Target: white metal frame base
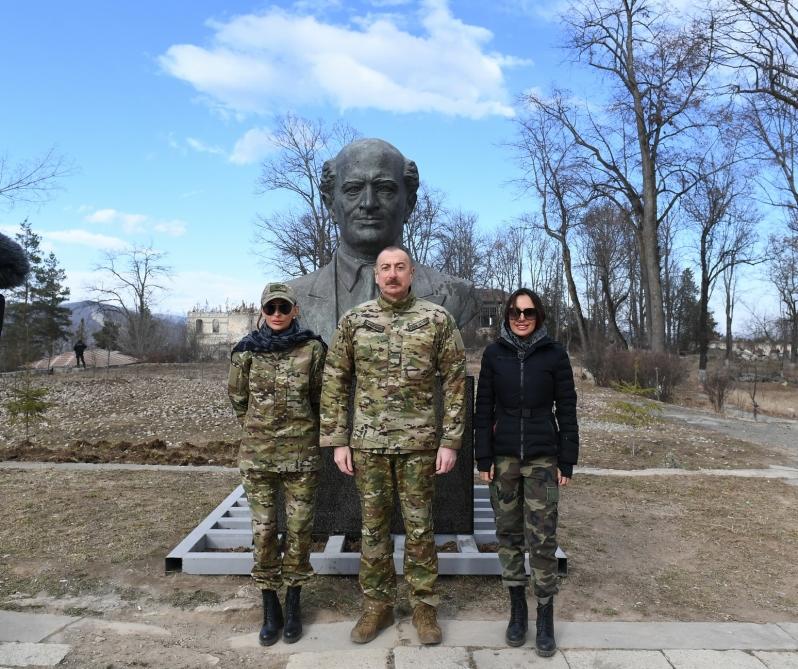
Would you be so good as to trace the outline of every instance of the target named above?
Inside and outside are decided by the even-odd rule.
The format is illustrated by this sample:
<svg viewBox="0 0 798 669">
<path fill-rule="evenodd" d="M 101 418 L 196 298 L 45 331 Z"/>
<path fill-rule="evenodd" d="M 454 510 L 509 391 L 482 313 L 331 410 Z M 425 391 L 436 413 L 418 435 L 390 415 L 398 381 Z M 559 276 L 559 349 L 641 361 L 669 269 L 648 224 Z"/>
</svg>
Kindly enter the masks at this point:
<svg viewBox="0 0 798 669">
<path fill-rule="evenodd" d="M 249 506 L 242 486 L 238 486 L 231 494 L 167 555 L 165 562 L 166 571 L 181 571 L 185 573 L 203 575 L 250 575 L 253 564 L 251 521 Z M 437 546 L 450 542 L 456 542 L 458 552 L 438 552 L 438 572 L 442 575 L 501 575 L 501 567 L 496 552 L 480 552 L 479 546 L 496 542 L 495 521 L 487 485 L 474 485 L 474 530 L 472 535 L 435 534 Z M 316 574 L 337 575 L 355 575 L 359 572 L 360 552 L 344 552 L 345 537 L 341 535 L 330 536 L 323 551 L 311 553 L 310 560 Z M 398 574 L 403 574 L 404 535 L 394 535 L 394 564 Z M 563 577 L 567 575 L 567 556 L 557 547 L 558 573 Z M 527 556 L 526 567 L 528 573 L 529 565 Z"/>
</svg>

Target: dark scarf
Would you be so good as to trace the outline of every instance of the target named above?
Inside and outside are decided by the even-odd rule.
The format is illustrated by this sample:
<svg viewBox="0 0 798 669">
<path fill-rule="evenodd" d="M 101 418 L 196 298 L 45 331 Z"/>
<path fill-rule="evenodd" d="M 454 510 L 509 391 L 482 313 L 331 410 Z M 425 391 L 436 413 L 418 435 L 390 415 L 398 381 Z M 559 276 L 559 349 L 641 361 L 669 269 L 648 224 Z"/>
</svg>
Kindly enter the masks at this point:
<svg viewBox="0 0 798 669">
<path fill-rule="evenodd" d="M 314 339 L 319 340 L 326 351 L 327 346 L 319 335 L 314 334 L 310 329 L 300 329 L 298 321 L 294 320 L 287 329 L 276 333 L 266 324 L 248 334 L 233 348 L 232 353 L 244 351 L 263 352 L 280 352 L 289 350 L 309 340 Z"/>
<path fill-rule="evenodd" d="M 547 329 L 545 325 L 542 325 L 531 334 L 526 337 L 521 338 L 514 333 L 503 322 L 500 329 L 500 337 L 509 343 L 517 350 L 522 353 L 526 353 L 528 351 L 542 339 L 547 336 Z"/>
</svg>

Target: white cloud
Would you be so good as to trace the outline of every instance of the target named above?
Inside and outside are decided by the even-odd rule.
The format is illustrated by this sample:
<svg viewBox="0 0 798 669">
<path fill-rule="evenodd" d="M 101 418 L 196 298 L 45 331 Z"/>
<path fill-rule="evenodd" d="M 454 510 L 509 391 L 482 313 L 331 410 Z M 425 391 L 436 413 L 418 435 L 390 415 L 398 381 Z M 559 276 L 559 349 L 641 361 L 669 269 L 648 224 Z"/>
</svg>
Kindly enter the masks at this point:
<svg viewBox="0 0 798 669">
<path fill-rule="evenodd" d="M 173 237 L 178 237 L 184 235 L 187 229 L 187 223 L 179 219 L 173 219 L 175 220 L 162 221 L 154 223 L 152 227 L 154 231 L 163 233 Z"/>
<path fill-rule="evenodd" d="M 412 0 L 370 0 L 369 4 L 373 6 L 378 8 L 387 7 L 404 6 L 410 4 Z"/>
<path fill-rule="evenodd" d="M 121 250 L 128 246 L 127 242 L 118 238 L 106 235 L 93 233 L 82 229 L 69 229 L 58 231 L 45 231 L 41 233 L 44 240 L 54 240 L 61 243 L 72 244 L 106 250 Z"/>
<path fill-rule="evenodd" d="M 99 209 L 84 217 L 87 222 L 111 225 L 118 225 L 124 233 L 129 234 L 148 232 L 157 232 L 176 237 L 185 234 L 187 227 L 187 223 L 179 219 L 166 220 L 153 218 L 147 215 L 126 213 L 112 208 Z"/>
<path fill-rule="evenodd" d="M 171 313 L 185 313 L 196 305 L 203 305 L 207 302 L 210 307 L 224 306 L 227 302 L 230 306 L 240 305 L 242 301 L 249 303 L 258 301 L 263 282 L 259 279 L 249 280 L 207 271 L 184 271 L 174 273 L 167 290 L 159 301 L 160 308 Z"/>
<path fill-rule="evenodd" d="M 275 147 L 272 134 L 267 130 L 263 128 L 253 128 L 248 131 L 241 137 L 237 141 L 229 158 L 230 162 L 240 165 L 249 164 L 257 162 L 273 151 Z"/>
<path fill-rule="evenodd" d="M 209 145 L 201 141 L 189 136 L 186 140 L 187 145 L 196 152 L 213 154 L 216 155 L 225 155 L 225 151 L 221 147 Z"/>
<path fill-rule="evenodd" d="M 341 109 L 367 108 L 397 112 L 426 111 L 477 118 L 493 115 L 512 116 L 503 70 L 524 61 L 485 50 L 493 35 L 488 29 L 464 23 L 452 15 L 446 0 L 421 0 L 419 14 L 422 29 L 418 35 L 399 28 L 396 21 L 383 15 L 357 20 L 351 26 L 325 23 L 314 17 L 272 8 L 261 14 L 240 15 L 225 23 L 209 22 L 215 32 L 209 48 L 188 44 L 173 45 L 159 58 L 164 71 L 187 82 L 214 102 L 234 112 L 265 113 L 286 106 L 293 107 L 310 103 L 330 103 Z"/>
<path fill-rule="evenodd" d="M 132 214 L 123 212 L 110 208 L 105 209 L 100 209 L 84 217 L 84 220 L 91 223 L 112 224 L 119 224 L 125 232 L 129 234 L 144 231 L 143 225 L 148 217 L 142 214 Z"/>
</svg>

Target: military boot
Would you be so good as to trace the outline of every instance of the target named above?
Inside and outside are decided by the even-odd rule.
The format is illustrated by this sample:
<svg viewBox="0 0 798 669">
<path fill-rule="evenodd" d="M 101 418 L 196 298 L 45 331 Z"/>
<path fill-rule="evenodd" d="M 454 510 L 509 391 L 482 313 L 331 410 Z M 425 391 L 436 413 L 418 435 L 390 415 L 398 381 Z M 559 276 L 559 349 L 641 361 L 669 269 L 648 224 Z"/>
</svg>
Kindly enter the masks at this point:
<svg viewBox="0 0 798 669">
<path fill-rule="evenodd" d="M 515 647 L 521 646 L 525 643 L 528 626 L 528 610 L 525 587 L 521 586 L 509 586 L 511 608 L 510 619 L 506 631 L 506 640 L 509 645 Z"/>
<path fill-rule="evenodd" d="M 368 643 L 378 636 L 379 632 L 388 627 L 394 624 L 394 619 L 393 606 L 386 604 L 378 604 L 370 603 L 365 607 L 363 612 L 350 634 L 350 639 L 354 642 L 360 644 Z"/>
<path fill-rule="evenodd" d="M 281 605 L 276 591 L 272 589 L 262 589 L 263 609 L 263 625 L 259 634 L 259 641 L 260 645 L 267 646 L 273 645 L 278 639 L 284 623 Z"/>
<path fill-rule="evenodd" d="M 442 639 L 442 633 L 437 621 L 436 608 L 421 601 L 414 609 L 412 618 L 412 622 L 417 631 L 421 643 L 425 645 L 433 645 L 441 643 Z"/>
<path fill-rule="evenodd" d="M 302 635 L 302 629 L 300 605 L 300 598 L 301 586 L 287 586 L 285 605 L 285 623 L 283 631 L 283 640 L 287 643 L 293 643 L 299 640 Z"/>
<path fill-rule="evenodd" d="M 537 609 L 536 638 L 536 651 L 539 656 L 546 657 L 554 655 L 556 651 L 556 643 L 554 635 L 553 608 L 553 596 L 546 605 L 538 603 Z"/>
</svg>

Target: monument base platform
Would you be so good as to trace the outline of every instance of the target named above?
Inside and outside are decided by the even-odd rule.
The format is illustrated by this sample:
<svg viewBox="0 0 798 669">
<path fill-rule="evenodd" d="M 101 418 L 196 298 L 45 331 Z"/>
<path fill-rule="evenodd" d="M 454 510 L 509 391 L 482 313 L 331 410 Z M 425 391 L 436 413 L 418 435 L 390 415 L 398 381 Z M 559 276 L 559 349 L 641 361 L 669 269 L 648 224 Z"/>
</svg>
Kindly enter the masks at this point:
<svg viewBox="0 0 798 669">
<path fill-rule="evenodd" d="M 242 486 L 239 486 L 165 558 L 166 572 L 174 571 L 202 575 L 249 575 L 253 564 L 251 522 L 249 507 Z M 456 552 L 449 550 L 438 552 L 439 575 L 501 575 L 501 567 L 496 552 L 483 551 L 485 546 L 496 543 L 495 524 L 487 486 L 477 485 L 473 487 L 474 497 L 474 534 L 435 534 L 436 545 L 449 549 L 456 548 Z M 336 575 L 356 575 L 359 569 L 360 552 L 345 552 L 345 535 L 333 535 L 328 538 L 324 550 L 311 553 L 311 564 L 317 574 Z M 397 574 L 403 574 L 404 536 L 397 533 L 394 537 L 394 562 Z M 558 548 L 558 570 L 561 576 L 567 576 L 567 556 Z M 527 574 L 530 569 L 527 558 Z"/>
</svg>

